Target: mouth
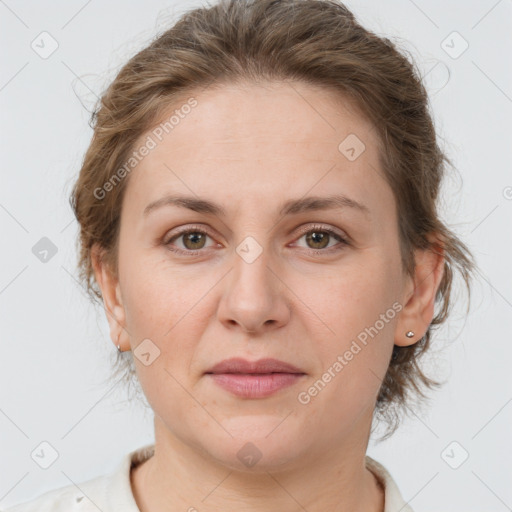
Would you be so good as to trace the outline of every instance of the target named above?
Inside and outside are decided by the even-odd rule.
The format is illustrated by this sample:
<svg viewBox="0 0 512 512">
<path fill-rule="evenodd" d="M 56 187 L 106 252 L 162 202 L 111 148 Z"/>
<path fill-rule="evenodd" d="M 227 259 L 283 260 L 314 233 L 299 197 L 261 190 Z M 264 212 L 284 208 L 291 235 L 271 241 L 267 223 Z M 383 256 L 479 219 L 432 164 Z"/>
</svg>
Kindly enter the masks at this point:
<svg viewBox="0 0 512 512">
<path fill-rule="evenodd" d="M 214 383 L 232 394 L 242 398 L 254 399 L 257 398 L 264 398 L 295 384 L 306 374 L 290 373 L 252 374 L 226 373 L 224 374 L 205 374 L 212 379 Z"/>
<path fill-rule="evenodd" d="M 296 383 L 307 374 L 295 366 L 280 360 L 269 358 L 251 362 L 237 357 L 220 362 L 205 373 L 216 384 L 225 390 L 241 398 L 264 398 Z"/>
<path fill-rule="evenodd" d="M 221 361 L 206 372 L 208 374 L 251 374 L 256 375 L 277 373 L 300 374 L 305 374 L 302 370 L 291 364 L 277 359 L 267 358 L 252 362 L 241 358 L 232 358 Z"/>
</svg>

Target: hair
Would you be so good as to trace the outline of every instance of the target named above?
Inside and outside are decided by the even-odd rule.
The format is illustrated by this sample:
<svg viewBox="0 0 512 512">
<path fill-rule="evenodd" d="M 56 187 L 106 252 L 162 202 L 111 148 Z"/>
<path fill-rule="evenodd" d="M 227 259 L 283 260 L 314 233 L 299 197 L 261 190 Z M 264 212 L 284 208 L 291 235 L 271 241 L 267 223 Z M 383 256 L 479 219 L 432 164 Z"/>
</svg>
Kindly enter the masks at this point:
<svg viewBox="0 0 512 512">
<path fill-rule="evenodd" d="M 454 166 L 438 145 L 427 93 L 413 59 L 398 50 L 394 43 L 364 28 L 344 5 L 334 0 L 221 0 L 218 4 L 188 11 L 170 28 L 159 35 L 125 64 L 103 94 L 91 115 L 92 138 L 70 197 L 70 202 L 79 224 L 79 276 L 93 302 L 103 298 L 95 280 L 91 255 L 94 246 L 100 247 L 102 258 L 117 276 L 117 256 L 122 200 L 129 178 L 125 164 L 132 154 L 137 140 L 160 121 L 162 113 L 201 87 L 244 83 L 297 81 L 338 93 L 341 100 L 348 98 L 372 124 L 378 135 L 380 164 L 385 178 L 393 191 L 397 206 L 401 259 L 404 272 L 412 276 L 415 270 L 414 249 L 428 249 L 444 255 L 444 273 L 435 297 L 436 311 L 428 330 L 420 340 L 409 346 L 395 346 L 376 401 L 375 416 L 387 423 L 386 439 L 396 430 L 407 405 L 415 398 L 420 403 L 426 396 L 422 388 L 436 388 L 440 383 L 424 374 L 418 360 L 431 346 L 432 330 L 446 320 L 451 309 L 450 297 L 456 270 L 460 273 L 470 296 L 470 279 L 476 264 L 468 248 L 441 220 L 438 213 L 438 192 L 448 164 Z M 129 379 L 136 378 L 132 354 L 128 351 L 118 356 L 115 367 Z M 114 179 L 118 181 L 106 193 L 96 193 Z"/>
</svg>

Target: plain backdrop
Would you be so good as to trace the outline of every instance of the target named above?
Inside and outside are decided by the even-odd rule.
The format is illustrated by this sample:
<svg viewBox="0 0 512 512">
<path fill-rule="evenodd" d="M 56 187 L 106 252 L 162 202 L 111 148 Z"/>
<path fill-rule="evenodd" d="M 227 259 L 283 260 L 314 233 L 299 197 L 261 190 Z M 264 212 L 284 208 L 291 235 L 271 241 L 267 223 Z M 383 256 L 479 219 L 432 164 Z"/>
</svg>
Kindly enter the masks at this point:
<svg viewBox="0 0 512 512">
<path fill-rule="evenodd" d="M 0 509 L 33 498 L 45 491 L 112 471 L 125 453 L 153 440 L 151 413 L 126 401 L 124 391 L 105 384 L 112 349 L 104 313 L 91 305 L 77 282 L 75 239 L 79 231 L 67 199 L 92 133 L 87 121 L 95 100 L 123 63 L 183 11 L 201 2 L 68 0 L 47 2 L 0 0 L 0 42 L 1 176 L 0 199 L 1 254 L 0 275 Z M 442 390 L 431 394 L 430 408 L 412 412 L 392 438 L 378 445 L 371 439 L 368 454 L 384 464 L 395 479 L 404 497 L 416 511 L 499 511 L 512 510 L 512 379 L 510 369 L 512 357 L 512 231 L 512 175 L 510 166 L 512 141 L 512 0 L 347 1 L 347 5 L 367 28 L 391 38 L 415 57 L 429 92 L 441 144 L 457 167 L 446 180 L 441 206 L 444 219 L 473 251 L 483 274 L 475 284 L 470 314 L 465 316 L 465 297 L 460 286 L 455 296 L 458 301 L 450 323 L 439 331 L 429 365 L 431 375 L 447 380 Z M 44 441 L 51 445 L 59 457 L 45 470 L 30 456 Z M 52 243 L 47 262 L 37 257 L 39 244 L 47 244 Z M 51 55 L 44 56 L 40 37 L 45 37 L 45 52 L 58 45 Z"/>
</svg>

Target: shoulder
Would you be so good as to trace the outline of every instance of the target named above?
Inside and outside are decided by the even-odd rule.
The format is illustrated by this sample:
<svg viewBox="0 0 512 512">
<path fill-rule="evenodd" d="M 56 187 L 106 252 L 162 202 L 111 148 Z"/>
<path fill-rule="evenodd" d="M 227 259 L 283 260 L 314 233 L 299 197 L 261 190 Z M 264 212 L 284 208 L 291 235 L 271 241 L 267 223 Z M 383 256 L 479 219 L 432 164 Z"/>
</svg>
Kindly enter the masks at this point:
<svg viewBox="0 0 512 512">
<path fill-rule="evenodd" d="M 56 489 L 47 492 L 30 501 L 15 505 L 3 512 L 99 512 L 113 512 L 120 509 L 124 512 L 139 512 L 131 489 L 130 476 L 131 467 L 151 456 L 153 452 L 153 445 L 146 445 L 123 456 L 115 471 L 107 475 L 102 475 L 78 484 L 72 484 Z"/>
<path fill-rule="evenodd" d="M 97 512 L 97 508 L 91 500 L 86 495 L 88 491 L 101 489 L 105 487 L 107 476 L 101 476 L 83 483 L 78 487 L 71 484 L 67 486 L 52 490 L 45 493 L 30 501 L 16 505 L 6 510 L 5 512 L 70 512 L 75 511 L 86 512 L 93 511 Z"/>
<path fill-rule="evenodd" d="M 414 512 L 408 503 L 403 498 L 397 485 L 389 471 L 379 462 L 368 456 L 366 456 L 366 466 L 376 477 L 384 488 L 385 502 L 384 512 Z"/>
</svg>

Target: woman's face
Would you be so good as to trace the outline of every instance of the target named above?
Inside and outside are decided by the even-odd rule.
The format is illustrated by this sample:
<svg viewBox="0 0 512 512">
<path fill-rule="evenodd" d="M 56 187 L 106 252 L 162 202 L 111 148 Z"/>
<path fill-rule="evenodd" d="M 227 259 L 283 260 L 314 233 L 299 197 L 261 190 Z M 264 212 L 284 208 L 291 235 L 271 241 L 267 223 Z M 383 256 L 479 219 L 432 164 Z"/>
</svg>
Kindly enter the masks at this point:
<svg viewBox="0 0 512 512">
<path fill-rule="evenodd" d="M 297 462 L 363 449 L 366 445 L 376 398 L 396 341 L 409 329 L 400 323 L 400 311 L 412 289 L 401 270 L 395 200 L 379 165 L 376 132 L 351 104 L 338 100 L 334 93 L 299 83 L 223 87 L 190 94 L 196 100 L 173 106 L 161 121 L 165 123 L 177 109 L 173 125 L 147 132 L 139 141 L 150 149 L 130 174 L 123 202 L 119 244 L 119 282 L 115 281 L 118 304 L 111 307 L 123 330 L 120 341 L 126 350 L 131 346 L 142 388 L 155 413 L 157 442 L 178 442 L 230 467 L 292 467 Z M 280 375 L 289 385 L 257 395 L 254 386 L 269 386 L 273 376 L 215 377 L 207 373 L 219 362 L 234 357 L 252 361 L 270 357 L 296 366 L 302 375 Z M 195 201 L 211 202 L 214 208 L 192 207 Z M 170 196 L 190 199 L 180 204 L 164 200 Z M 322 208 L 321 200 L 337 196 L 337 200 Z M 222 378 L 236 388 L 222 387 Z"/>
</svg>

